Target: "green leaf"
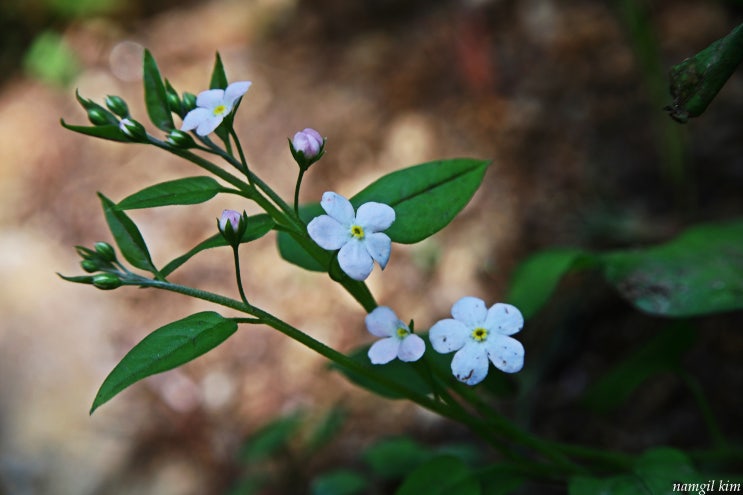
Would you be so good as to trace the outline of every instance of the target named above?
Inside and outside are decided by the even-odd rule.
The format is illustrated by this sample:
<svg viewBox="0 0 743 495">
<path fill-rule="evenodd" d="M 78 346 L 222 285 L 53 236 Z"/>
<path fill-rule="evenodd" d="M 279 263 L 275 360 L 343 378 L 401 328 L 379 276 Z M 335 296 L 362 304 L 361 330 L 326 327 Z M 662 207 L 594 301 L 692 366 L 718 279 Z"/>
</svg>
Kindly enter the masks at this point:
<svg viewBox="0 0 743 495">
<path fill-rule="evenodd" d="M 312 481 L 310 489 L 311 495 L 355 495 L 365 493 L 369 483 L 363 476 L 356 472 L 348 469 L 338 469 L 324 474 L 317 477 Z"/>
<path fill-rule="evenodd" d="M 212 73 L 210 83 L 210 89 L 226 89 L 228 85 L 228 81 L 221 58 L 221 57 L 218 51 L 215 58 L 215 62 Z"/>
<path fill-rule="evenodd" d="M 107 377 L 98 392 L 91 408 L 91 414 L 98 408 L 130 385 L 146 377 L 172 369 L 188 362 L 205 353 L 223 342 L 237 330 L 237 323 L 214 312 L 200 312 L 159 328 L 147 336 L 128 352 Z"/>
<path fill-rule="evenodd" d="M 143 69 L 144 90 L 145 94 L 145 101 L 149 117 L 153 124 L 160 129 L 167 132 L 175 128 L 168 103 L 166 90 L 157 65 L 155 60 L 149 50 L 145 50 L 144 54 Z"/>
<path fill-rule="evenodd" d="M 741 62 L 743 58 L 743 23 L 735 28 L 726 36 L 714 42 L 691 58 L 685 60 L 679 64 L 672 67 L 670 71 L 670 90 L 673 101 L 671 105 L 665 108 L 676 121 L 683 123 L 687 122 L 690 117 L 696 117 L 702 114 Z"/>
<path fill-rule="evenodd" d="M 156 274 L 157 270 L 154 266 L 145 242 L 135 223 L 122 211 L 118 210 L 113 202 L 100 193 L 97 193 L 102 203 L 106 220 L 119 249 L 126 260 L 134 266 L 143 270 Z"/>
<path fill-rule="evenodd" d="M 478 480 L 474 476 L 471 470 L 457 457 L 446 455 L 441 455 L 433 458 L 419 466 L 411 472 L 397 491 L 395 495 L 447 495 L 451 494 L 464 495 L 478 495 L 482 493 Z"/>
<path fill-rule="evenodd" d="M 364 460 L 370 467 L 374 475 L 384 480 L 400 479 L 432 456 L 431 452 L 423 445 L 407 437 L 400 437 L 382 440 L 367 448 L 364 454 Z"/>
<path fill-rule="evenodd" d="M 67 124 L 64 120 L 60 120 L 61 125 L 68 130 L 82 134 L 118 142 L 128 142 L 132 141 L 119 129 L 118 125 L 82 126 Z"/>
<path fill-rule="evenodd" d="M 627 299 L 639 309 L 651 314 L 678 317 L 696 316 L 719 312 L 743 309 L 743 220 L 725 223 L 702 225 L 689 229 L 675 239 L 662 245 L 642 249 L 611 252 L 600 256 L 606 278 Z"/>
<path fill-rule="evenodd" d="M 147 208 L 171 205 L 185 205 L 198 204 L 209 200 L 222 190 L 220 184 L 210 177 L 190 177 L 156 184 L 129 196 L 118 203 L 116 207 L 122 210 Z"/>
<path fill-rule="evenodd" d="M 691 325 L 685 322 L 669 325 L 638 350 L 624 359 L 615 367 L 589 388 L 584 399 L 586 404 L 594 410 L 603 413 L 609 412 L 627 400 L 632 392 L 650 377 L 660 372 L 678 369 L 683 357 L 696 341 L 696 333 Z"/>
<path fill-rule="evenodd" d="M 220 232 L 203 241 L 183 255 L 169 262 L 159 273 L 165 278 L 192 257 L 202 251 L 209 249 L 229 245 Z M 247 227 L 241 239 L 241 243 L 245 243 L 253 241 L 261 237 L 270 231 L 274 225 L 273 221 L 268 214 L 261 214 L 249 217 Z"/>
<path fill-rule="evenodd" d="M 563 275 L 581 262 L 585 263 L 591 258 L 590 254 L 578 249 L 550 249 L 532 255 L 518 267 L 512 279 L 506 301 L 519 308 L 525 318 L 529 318 L 535 315 L 540 308 L 546 303 Z"/>
<path fill-rule="evenodd" d="M 526 478 L 523 472 L 523 467 L 516 463 L 499 462 L 484 469 L 478 470 L 477 476 L 481 484 L 483 493 L 490 495 L 510 495 L 514 493 L 518 493 L 519 488 L 526 482 Z"/>
<path fill-rule="evenodd" d="M 387 204 L 395 209 L 396 219 L 392 226 L 385 232 L 395 242 L 406 244 L 419 242 L 432 235 L 447 225 L 468 203 L 480 185 L 489 164 L 487 161 L 465 158 L 456 158 L 425 163 L 400 170 L 387 175 L 374 182 L 350 199 L 355 209 L 365 202 L 374 201 Z"/>
<path fill-rule="evenodd" d="M 65 86 L 74 80 L 80 71 L 81 65 L 77 54 L 60 34 L 52 30 L 46 30 L 37 35 L 23 57 L 23 66 L 30 75 L 44 82 L 61 86 Z"/>
<path fill-rule="evenodd" d="M 331 253 L 328 251 L 323 264 L 318 261 L 298 242 L 288 233 L 284 231 L 280 231 L 277 236 L 277 244 L 280 255 L 287 261 L 307 270 L 321 272 L 327 271 L 330 263 Z M 315 217 L 324 213 L 319 203 L 312 203 L 300 206 L 299 213 L 300 218 L 306 223 Z"/>
<path fill-rule="evenodd" d="M 267 459 L 286 448 L 295 437 L 301 425 L 302 417 L 300 413 L 295 413 L 284 417 L 280 417 L 263 426 L 246 440 L 240 452 L 240 458 L 244 461 L 252 463 Z"/>
</svg>

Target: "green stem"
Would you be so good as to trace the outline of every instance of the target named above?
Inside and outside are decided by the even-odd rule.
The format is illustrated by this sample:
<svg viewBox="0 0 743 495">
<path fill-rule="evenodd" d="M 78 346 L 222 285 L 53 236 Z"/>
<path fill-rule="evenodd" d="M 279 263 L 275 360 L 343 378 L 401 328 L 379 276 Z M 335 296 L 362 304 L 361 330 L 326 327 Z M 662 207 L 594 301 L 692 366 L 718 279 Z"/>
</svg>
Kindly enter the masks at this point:
<svg viewBox="0 0 743 495">
<path fill-rule="evenodd" d="M 252 178 L 247 161 L 244 154 L 242 147 L 237 135 L 234 130 L 234 128 L 230 128 L 230 133 L 237 149 L 242 165 L 243 170 L 250 185 L 253 186 Z"/>
<path fill-rule="evenodd" d="M 302 181 L 305 171 L 304 167 L 300 169 L 298 176 L 295 187 L 294 196 L 294 211 L 298 219 L 299 217 L 299 194 Z"/>
<path fill-rule="evenodd" d="M 723 448 L 727 446 L 727 442 L 721 430 L 715 417 L 709 402 L 704 393 L 703 389 L 696 378 L 684 370 L 679 369 L 678 373 L 681 378 L 690 391 L 696 402 L 705 423 L 713 440 L 714 445 L 719 448 Z"/>
<path fill-rule="evenodd" d="M 241 278 L 241 274 L 239 257 L 238 252 L 238 245 L 233 245 L 233 255 L 235 267 L 236 277 L 236 281 L 238 289 L 241 299 L 245 304 L 247 306 L 251 306 L 247 299 L 245 295 Z"/>
</svg>

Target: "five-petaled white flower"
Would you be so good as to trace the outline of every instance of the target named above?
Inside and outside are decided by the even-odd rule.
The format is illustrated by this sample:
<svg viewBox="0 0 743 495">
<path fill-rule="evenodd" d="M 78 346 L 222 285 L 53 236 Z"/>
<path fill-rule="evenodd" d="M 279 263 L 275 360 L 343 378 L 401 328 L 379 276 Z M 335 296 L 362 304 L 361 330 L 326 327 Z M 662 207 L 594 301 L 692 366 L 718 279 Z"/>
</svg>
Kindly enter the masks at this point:
<svg viewBox="0 0 743 495">
<path fill-rule="evenodd" d="M 347 275 L 356 280 L 365 280 L 371 272 L 375 260 L 383 270 L 389 259 L 391 248 L 391 239 L 382 232 L 391 226 L 395 219 L 395 212 L 393 208 L 382 203 L 370 202 L 361 205 L 355 213 L 350 202 L 344 197 L 332 192 L 327 192 L 322 195 L 321 206 L 327 214 L 316 217 L 308 224 L 307 229 L 310 236 L 318 245 L 327 250 L 339 250 L 338 261 L 341 268 Z"/>
<path fill-rule="evenodd" d="M 201 92 L 197 97 L 196 102 L 197 107 L 189 112 L 185 117 L 180 130 L 186 131 L 190 131 L 195 129 L 197 134 L 201 136 L 205 136 L 213 132 L 228 114 L 232 111 L 237 100 L 245 94 L 252 83 L 249 81 L 240 81 L 229 84 L 225 90 L 221 89 L 212 89 Z"/>
<path fill-rule="evenodd" d="M 490 360 L 496 368 L 508 373 L 518 372 L 523 367 L 524 349 L 522 344 L 509 336 L 518 332 L 523 326 L 524 320 L 520 311 L 513 305 L 498 303 L 487 309 L 483 300 L 473 297 L 464 297 L 455 303 L 452 308 L 453 319 L 445 319 L 434 324 L 429 333 L 429 338 L 434 349 L 441 354 L 456 351 L 451 364 L 452 372 L 457 379 L 469 385 L 474 385 L 480 382 L 487 376 Z"/>
<path fill-rule="evenodd" d="M 365 322 L 368 330 L 371 334 L 383 338 L 372 345 L 368 351 L 368 356 L 373 364 L 385 364 L 396 358 L 406 362 L 413 362 L 421 358 L 425 351 L 425 343 L 421 337 L 412 333 L 408 326 L 397 317 L 393 310 L 385 306 L 379 306 L 365 317 Z"/>
</svg>

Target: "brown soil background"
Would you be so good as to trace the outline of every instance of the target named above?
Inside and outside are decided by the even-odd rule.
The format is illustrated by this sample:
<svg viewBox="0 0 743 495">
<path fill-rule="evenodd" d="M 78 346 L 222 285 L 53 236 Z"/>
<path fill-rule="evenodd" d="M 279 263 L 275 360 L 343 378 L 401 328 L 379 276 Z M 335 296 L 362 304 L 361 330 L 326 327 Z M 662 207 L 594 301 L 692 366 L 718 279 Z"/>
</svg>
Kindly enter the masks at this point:
<svg viewBox="0 0 743 495">
<path fill-rule="evenodd" d="M 308 125 L 328 137 L 326 157 L 309 171 L 301 193 L 310 202 L 329 189 L 349 196 L 384 173 L 432 159 L 465 156 L 494 159 L 480 192 L 449 228 L 418 246 L 395 246 L 386 272 L 376 269 L 369 282 L 375 297 L 423 330 L 445 314 L 462 295 L 477 295 L 490 304 L 503 299 L 516 264 L 534 250 L 560 244 L 604 249 L 666 238 L 694 220 L 730 218 L 741 213 L 743 79 L 736 73 L 702 119 L 681 128 L 659 110 L 670 101 L 662 75 L 644 71 L 620 2 L 558 1 L 383 1 L 211 0 L 150 13 L 70 22 L 63 32 L 84 67 L 72 88 L 49 87 L 16 71 L 7 72 L 0 91 L 0 494 L 137 494 L 182 495 L 225 492 L 240 473 L 236 455 L 245 436 L 268 421 L 302 408 L 314 419 L 338 404 L 350 414 L 337 440 L 303 467 L 307 475 L 357 460 L 364 447 L 380 437 L 404 433 L 430 444 L 468 438 L 467 432 L 415 408 L 356 390 L 306 349 L 262 327 L 245 328 L 217 350 L 182 368 L 138 383 L 91 416 L 86 413 L 100 383 L 128 349 L 153 329 L 208 306 L 175 295 L 130 289 L 108 292 L 62 282 L 54 273 L 76 274 L 80 269 L 73 247 L 110 239 L 95 190 L 116 200 L 155 182 L 199 174 L 197 168 L 149 148 L 98 141 L 64 131 L 58 122 L 86 123 L 73 89 L 96 101 L 117 93 L 144 122 L 137 46 L 151 49 L 163 74 L 181 91 L 197 92 L 207 86 L 215 51 L 221 52 L 230 80 L 253 80 L 235 122 L 253 169 L 288 199 L 296 173 L 285 139 Z M 664 376 L 644 386 L 629 406 L 613 416 L 584 417 L 575 399 L 598 374 L 663 323 L 633 312 L 618 296 L 590 276 L 570 278 L 560 289 L 561 296 L 522 332 L 529 368 L 546 355 L 550 336 L 568 327 L 575 333 L 544 368 L 525 422 L 549 437 L 635 451 L 662 444 L 704 448 L 704 426 L 688 395 L 674 377 Z M 368 340 L 360 307 L 329 281 L 280 261 L 271 235 L 242 249 L 247 295 L 256 303 L 330 345 L 347 351 Z M 729 31 L 743 13 L 735 2 L 656 1 L 647 3 L 663 71 Z M 692 358 L 721 422 L 739 441 L 742 384 L 740 314 L 701 321 L 705 336 Z M 223 208 L 254 208 L 226 197 L 200 206 L 133 212 L 157 262 L 167 261 L 213 233 L 215 219 Z M 229 251 L 202 253 L 176 277 L 179 282 L 235 295 Z M 674 181 L 664 165 L 664 132 L 678 139 L 686 153 L 682 181 Z"/>
</svg>

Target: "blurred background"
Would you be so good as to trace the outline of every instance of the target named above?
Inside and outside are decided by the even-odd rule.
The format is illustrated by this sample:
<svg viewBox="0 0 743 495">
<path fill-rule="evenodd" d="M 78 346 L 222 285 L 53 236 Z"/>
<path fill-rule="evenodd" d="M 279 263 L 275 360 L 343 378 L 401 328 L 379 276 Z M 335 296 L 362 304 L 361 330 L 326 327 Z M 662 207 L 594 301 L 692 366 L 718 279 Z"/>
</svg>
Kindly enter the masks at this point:
<svg viewBox="0 0 743 495">
<path fill-rule="evenodd" d="M 116 201 L 154 182 L 201 174 L 194 166 L 142 146 L 105 142 L 64 131 L 58 121 L 88 125 L 73 93 L 101 102 L 108 93 L 125 97 L 135 117 L 147 121 L 142 101 L 141 58 L 144 47 L 152 51 L 163 75 L 181 92 L 207 89 L 216 51 L 220 51 L 230 80 L 253 80 L 235 121 L 252 169 L 289 198 L 297 172 L 286 139 L 307 126 L 328 137 L 326 156 L 307 173 L 302 192 L 304 201 L 317 201 L 326 189 L 350 196 L 384 173 L 431 159 L 468 156 L 495 161 L 473 201 L 447 229 L 417 246 L 396 246 L 383 277 L 377 269 L 368 282 L 377 299 L 423 330 L 445 315 L 460 296 L 474 295 L 491 304 L 504 298 L 514 267 L 531 253 L 553 245 L 605 250 L 663 241 L 694 222 L 740 217 L 743 186 L 743 77 L 737 72 L 702 117 L 682 127 L 667 116 L 667 69 L 726 34 L 743 19 L 743 1 L 546 0 L 177 0 L 11 0 L 0 7 L 0 494 L 197 494 L 300 493 L 317 474 L 342 465 L 363 468 L 361 453 L 378 439 L 403 434 L 425 445 L 472 440 L 467 431 L 410 406 L 382 399 L 354 388 L 309 351 L 266 328 L 243 328 L 221 347 L 186 366 L 136 384 L 89 417 L 88 409 L 100 383 L 129 348 L 155 328 L 209 306 L 177 296 L 127 288 L 112 293 L 62 282 L 55 273 L 81 273 L 73 246 L 111 240 L 95 192 L 99 191 Z M 639 387 L 628 406 L 599 414 L 588 412 L 576 399 L 621 351 L 634 349 L 668 321 L 639 314 L 591 272 L 568 276 L 551 302 L 520 334 L 527 347 L 526 373 L 515 379 L 522 390 L 502 403 L 522 424 L 550 438 L 636 452 L 653 445 L 704 448 L 704 422 L 685 388 L 674 376 L 660 374 Z M 251 300 L 328 344 L 347 351 L 369 340 L 359 306 L 321 275 L 302 272 L 277 258 L 273 234 L 242 248 L 245 288 Z M 740 441 L 743 374 L 739 312 L 700 320 L 701 334 L 689 358 L 721 424 Z M 229 197 L 197 206 L 132 212 L 158 264 L 167 261 L 214 233 L 215 220 L 224 208 L 255 210 Z M 177 275 L 178 282 L 235 295 L 230 250 L 201 253 Z M 251 450 L 253 434 L 275 421 L 285 442 L 278 455 L 264 456 Z M 251 471 L 251 455 L 261 457 L 260 472 Z"/>
</svg>

